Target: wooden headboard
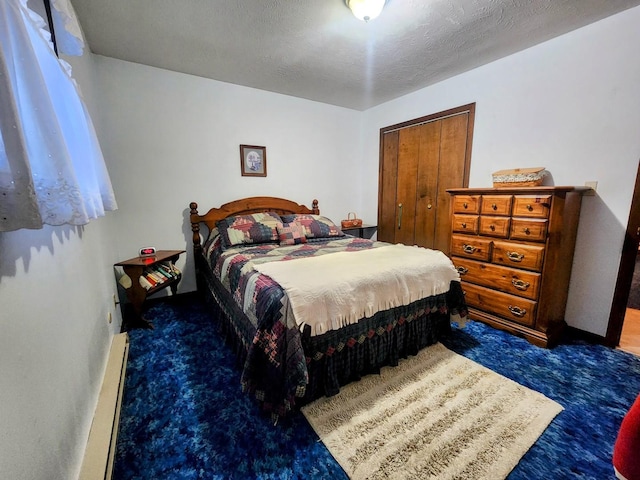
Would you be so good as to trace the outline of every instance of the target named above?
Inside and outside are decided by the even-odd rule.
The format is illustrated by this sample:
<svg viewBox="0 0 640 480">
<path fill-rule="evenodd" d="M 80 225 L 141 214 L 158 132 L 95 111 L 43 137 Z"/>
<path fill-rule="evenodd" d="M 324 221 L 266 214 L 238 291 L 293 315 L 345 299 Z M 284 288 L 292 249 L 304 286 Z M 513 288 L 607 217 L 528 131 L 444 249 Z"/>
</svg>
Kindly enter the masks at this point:
<svg viewBox="0 0 640 480">
<path fill-rule="evenodd" d="M 216 222 L 224 218 L 231 216 L 263 212 L 275 212 L 281 215 L 298 213 L 307 214 L 319 214 L 318 201 L 314 198 L 311 209 L 290 200 L 276 197 L 262 197 L 251 197 L 240 199 L 224 204 L 217 208 L 211 208 L 208 212 L 203 215 L 198 214 L 198 205 L 195 201 L 190 203 L 190 219 L 193 236 L 193 241 L 194 251 L 198 251 L 202 248 L 200 232 L 200 223 L 206 224 L 210 232 L 216 226 Z"/>
</svg>

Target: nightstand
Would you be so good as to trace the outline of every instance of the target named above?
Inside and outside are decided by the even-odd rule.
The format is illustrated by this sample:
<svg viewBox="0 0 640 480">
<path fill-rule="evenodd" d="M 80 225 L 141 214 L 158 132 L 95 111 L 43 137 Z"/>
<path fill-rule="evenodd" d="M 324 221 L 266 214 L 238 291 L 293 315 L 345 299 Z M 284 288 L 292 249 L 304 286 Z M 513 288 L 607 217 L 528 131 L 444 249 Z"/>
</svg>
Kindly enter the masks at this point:
<svg viewBox="0 0 640 480">
<path fill-rule="evenodd" d="M 342 228 L 343 233 L 355 236 L 357 237 L 371 239 L 377 230 L 377 225 L 370 225 L 364 224 L 359 227 Z"/>
<path fill-rule="evenodd" d="M 129 302 L 133 310 L 133 315 L 127 315 L 124 307 L 121 303 L 121 308 L 123 319 L 122 331 L 136 327 L 153 328 L 152 324 L 143 318 L 142 314 L 145 301 L 150 296 L 170 286 L 173 295 L 177 294 L 177 287 L 182 277 L 181 272 L 175 267 L 175 263 L 185 250 L 158 250 L 155 255 L 147 257 L 136 257 L 114 264 L 114 267 L 121 267 L 124 273 L 119 279 L 118 284 L 124 288 Z"/>
</svg>

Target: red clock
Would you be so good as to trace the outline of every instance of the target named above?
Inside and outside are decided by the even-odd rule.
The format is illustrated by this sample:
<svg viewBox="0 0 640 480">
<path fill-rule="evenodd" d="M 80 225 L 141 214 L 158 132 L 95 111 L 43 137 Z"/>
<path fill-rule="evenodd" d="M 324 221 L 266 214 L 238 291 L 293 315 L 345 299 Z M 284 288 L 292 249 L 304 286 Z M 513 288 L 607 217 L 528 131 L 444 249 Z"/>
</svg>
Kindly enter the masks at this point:
<svg viewBox="0 0 640 480">
<path fill-rule="evenodd" d="M 139 249 L 139 256 L 142 257 L 146 257 L 153 256 L 157 253 L 155 247 L 144 247 Z"/>
</svg>

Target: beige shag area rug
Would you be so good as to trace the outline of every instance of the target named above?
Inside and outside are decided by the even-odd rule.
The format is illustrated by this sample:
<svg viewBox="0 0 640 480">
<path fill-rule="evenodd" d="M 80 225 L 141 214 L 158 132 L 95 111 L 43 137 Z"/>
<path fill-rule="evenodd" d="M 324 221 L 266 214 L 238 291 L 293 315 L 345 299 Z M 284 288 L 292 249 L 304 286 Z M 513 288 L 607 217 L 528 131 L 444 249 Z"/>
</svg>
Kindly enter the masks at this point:
<svg viewBox="0 0 640 480">
<path fill-rule="evenodd" d="M 440 343 L 423 349 L 417 356 L 401 361 L 398 367 L 384 367 L 379 375 L 369 375 L 342 388 L 337 396 L 322 398 L 302 408 L 303 413 L 328 449 L 352 479 L 486 479 L 495 480 L 505 478 L 563 407 L 539 393 L 525 387 L 449 350 Z"/>
</svg>

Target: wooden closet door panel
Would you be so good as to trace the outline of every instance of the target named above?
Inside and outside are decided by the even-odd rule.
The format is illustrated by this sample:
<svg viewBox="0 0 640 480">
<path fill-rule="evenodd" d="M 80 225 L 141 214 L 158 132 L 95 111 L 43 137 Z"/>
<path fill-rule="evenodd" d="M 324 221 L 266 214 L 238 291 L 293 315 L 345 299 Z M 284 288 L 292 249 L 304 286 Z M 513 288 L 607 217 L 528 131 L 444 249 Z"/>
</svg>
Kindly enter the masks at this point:
<svg viewBox="0 0 640 480">
<path fill-rule="evenodd" d="M 448 253 L 449 249 L 451 221 L 450 210 L 451 197 L 446 190 L 450 188 L 458 188 L 464 185 L 465 174 L 467 167 L 466 163 L 468 143 L 469 112 L 445 118 L 441 122 L 442 126 L 440 140 L 440 157 L 438 175 L 438 181 L 435 205 L 436 213 L 435 236 L 432 248 Z"/>
<path fill-rule="evenodd" d="M 383 155 L 379 175 L 380 180 L 378 205 L 379 207 L 377 240 L 393 243 L 395 242 L 396 216 L 396 203 L 397 186 L 399 131 L 395 131 L 385 133 L 382 138 L 382 149 Z"/>
<path fill-rule="evenodd" d="M 413 246 L 415 239 L 416 195 L 421 133 L 421 125 L 400 130 L 399 135 L 398 174 L 396 202 L 396 225 L 395 242 Z"/>
<path fill-rule="evenodd" d="M 468 104 L 383 128 L 380 132 L 380 171 L 378 206 L 378 239 L 389 242 L 421 245 L 448 253 L 451 218 L 449 212 L 450 198 L 446 193 L 447 188 L 463 187 L 468 184 L 469 168 L 474 122 L 475 104 Z M 402 222 L 398 216 L 402 204 Z"/>
<path fill-rule="evenodd" d="M 418 160 L 416 200 L 415 231 L 414 243 L 418 245 L 429 248 L 434 248 L 435 233 L 437 220 L 436 215 L 439 161 L 441 129 L 442 121 L 435 121 L 420 126 L 420 146 Z"/>
</svg>

